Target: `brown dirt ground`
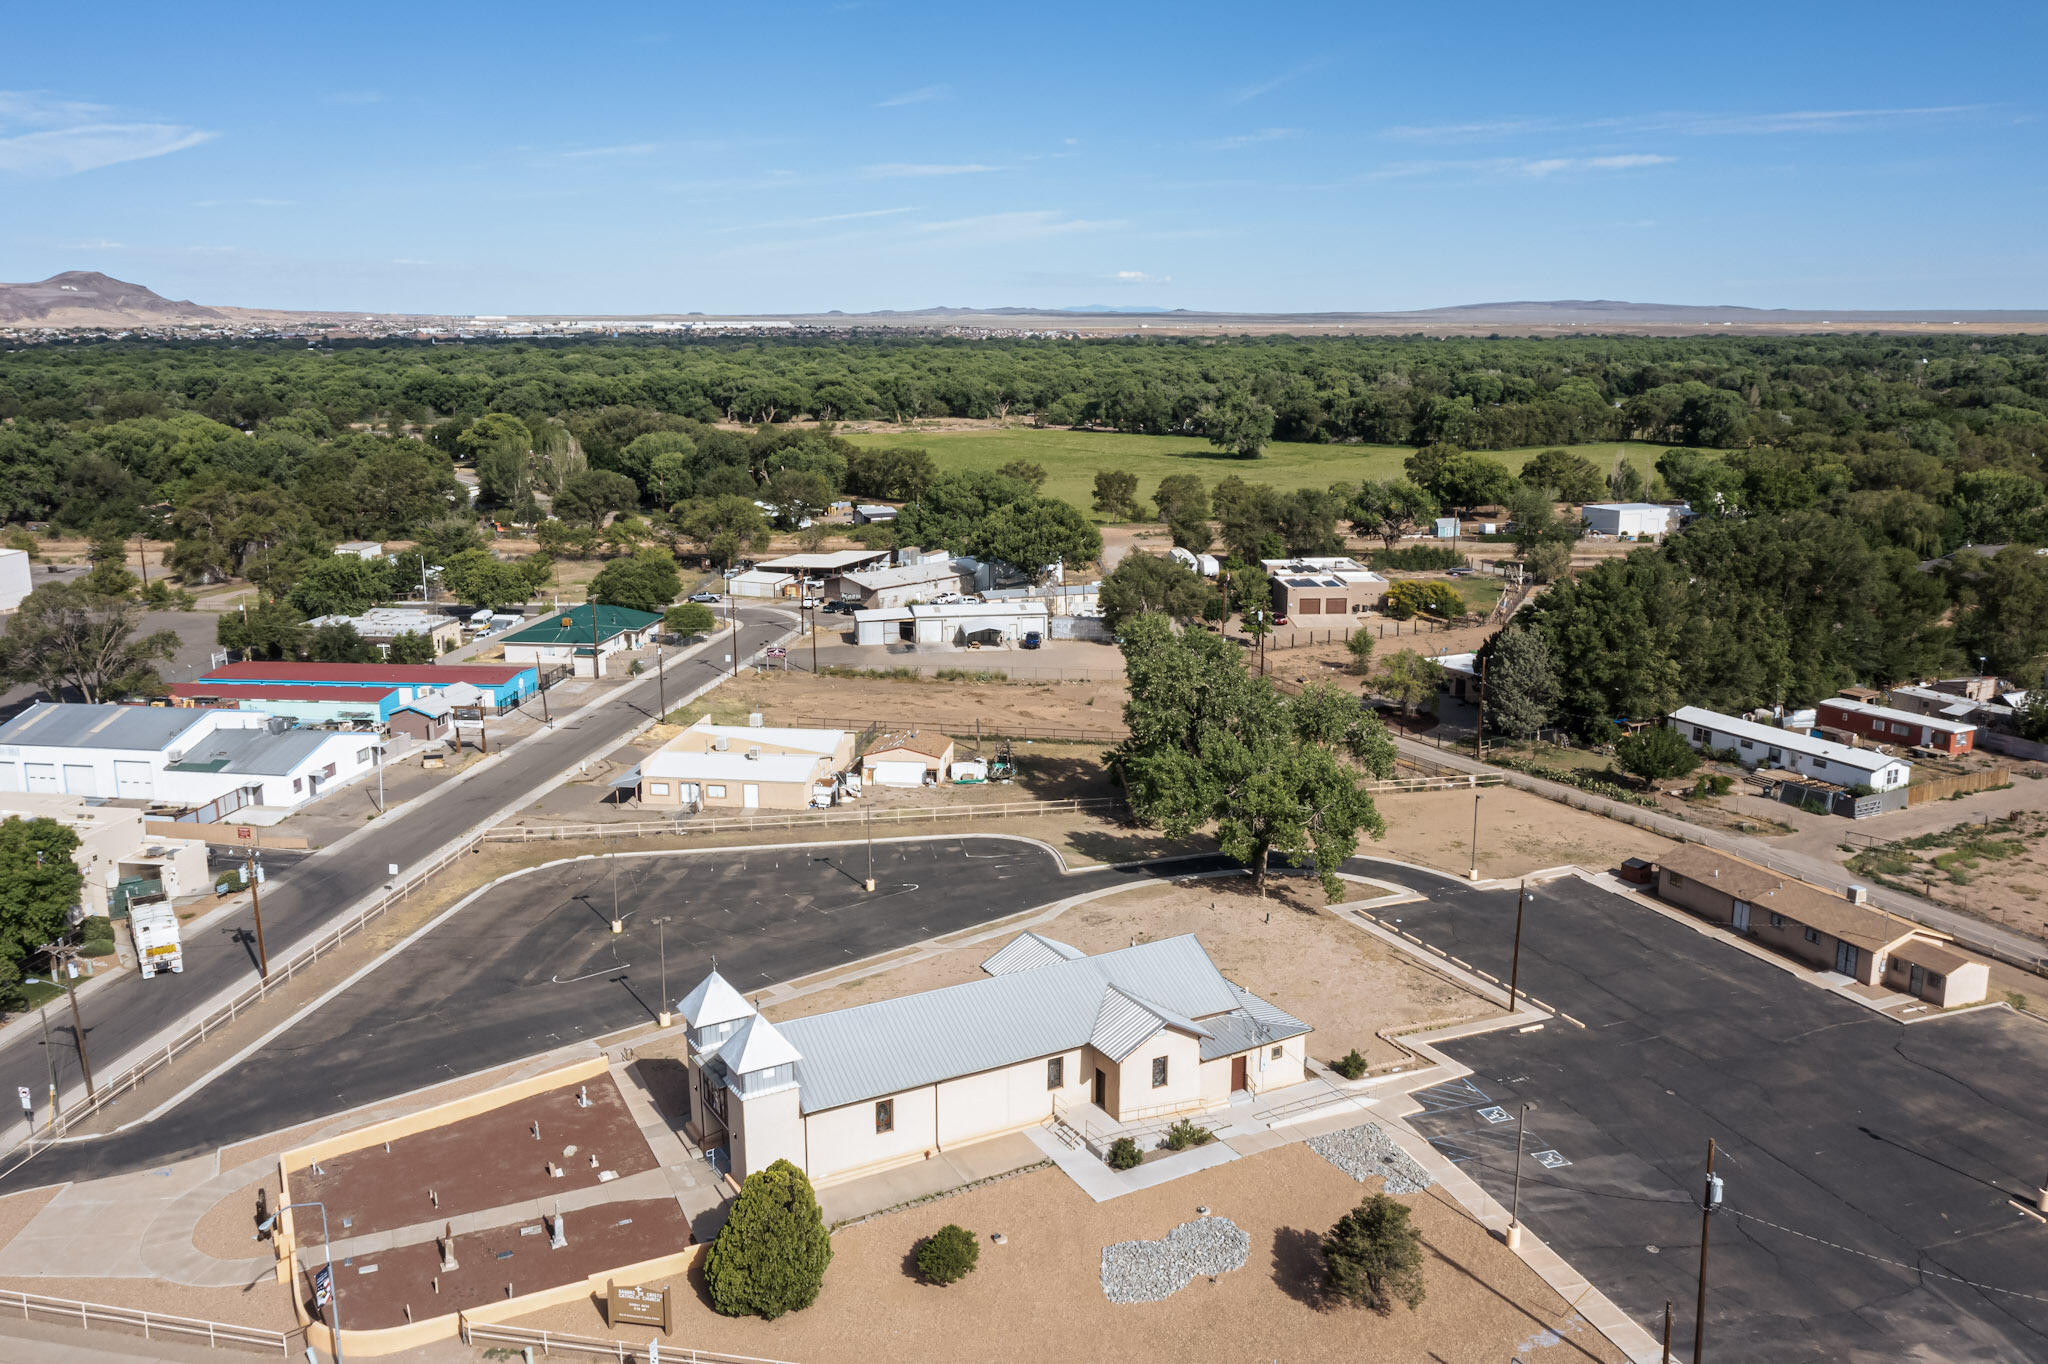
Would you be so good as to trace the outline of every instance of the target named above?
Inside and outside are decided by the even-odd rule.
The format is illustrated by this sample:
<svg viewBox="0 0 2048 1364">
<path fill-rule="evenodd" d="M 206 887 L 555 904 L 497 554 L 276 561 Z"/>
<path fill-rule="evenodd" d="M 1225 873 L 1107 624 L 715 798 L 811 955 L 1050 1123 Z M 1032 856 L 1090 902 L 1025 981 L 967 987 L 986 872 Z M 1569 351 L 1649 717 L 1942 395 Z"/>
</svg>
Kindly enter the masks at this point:
<svg viewBox="0 0 2048 1364">
<path fill-rule="evenodd" d="M 193 1230 L 192 1243 L 200 1252 L 217 1259 L 233 1260 L 253 1257 L 270 1252 L 270 1242 L 254 1240 L 259 1192 L 265 1209 L 275 1209 L 279 1200 L 279 1180 L 274 1166 L 270 1171 L 222 1199 L 200 1219 Z"/>
<path fill-rule="evenodd" d="M 1093 1361 L 1141 1361 L 1285 1357 L 1293 1361 L 1438 1360 L 1450 1364 L 1494 1364 L 1543 1331 L 1563 1337 L 1543 1358 L 1560 1363 L 1624 1358 L 1530 1270 L 1438 1190 L 1403 1198 L 1424 1241 L 1426 1298 L 1416 1311 L 1397 1306 L 1388 1318 L 1313 1302 L 1321 1266 L 1315 1246 L 1324 1231 L 1379 1184 L 1360 1185 L 1300 1145 L 1291 1145 L 1102 1204 L 1093 1203 L 1056 1170 L 1037 1171 L 847 1229 L 834 1238 L 835 1257 L 816 1305 L 773 1322 L 718 1317 L 703 1305 L 701 1279 L 679 1282 L 676 1344 L 817 1364 L 882 1357 L 1036 1361 L 1045 1359 L 1054 1321 L 1060 1336 Z M 1249 1233 L 1252 1247 L 1245 1266 L 1209 1282 L 1199 1278 L 1163 1302 L 1129 1305 L 1108 1303 L 1099 1284 L 1099 1252 L 1116 1241 L 1157 1238 L 1195 1215 L 1196 1205 L 1207 1205 Z M 947 1289 L 920 1283 L 910 1259 L 916 1241 L 949 1221 L 984 1237 L 979 1271 Z M 579 1303 L 520 1319 L 517 1325 L 595 1335 L 606 1334 L 598 1306 Z M 652 1333 L 629 1326 L 614 1334 L 638 1342 Z M 985 1239 L 998 1230 L 1007 1237 L 1000 1247 Z"/>
<path fill-rule="evenodd" d="M 62 1185 L 53 1185 L 0 1198 L 0 1246 L 4 1246 L 62 1191 Z"/>
<path fill-rule="evenodd" d="M 1484 878 L 1508 877 L 1564 864 L 1578 864 L 1594 871 L 1608 870 L 1630 856 L 1652 858 L 1672 845 L 1670 840 L 1626 824 L 1573 808 L 1515 788 L 1499 787 L 1480 791 L 1479 867 Z M 1380 797 L 1377 805 L 1388 826 L 1384 840 L 1361 842 L 1360 856 L 1386 856 L 1462 874 L 1470 868 L 1474 793 L 1466 791 L 1399 793 Z"/>
<path fill-rule="evenodd" d="M 770 724 L 864 728 L 870 723 L 920 725 L 971 737 L 979 720 L 985 733 L 1008 727 L 1014 732 L 1081 732 L 1113 742 L 1123 733 L 1122 713 L 1127 691 L 1121 680 L 1030 683 L 972 683 L 837 676 L 791 671 L 747 674 L 721 685 L 676 714 L 691 721 L 707 713 L 720 723 L 744 723 L 748 713 L 759 711 Z"/>
<path fill-rule="evenodd" d="M 158 1280 L 128 1279 L 0 1278 L 0 1286 L 16 1291 L 146 1311 L 289 1332 L 297 1328 L 288 1289 L 267 1272 L 263 1279 L 243 1287 L 197 1287 Z"/>
<path fill-rule="evenodd" d="M 1423 1024 L 1444 1025 L 1496 1009 L 1321 908 L 1322 890 L 1302 883 L 1282 883 L 1263 901 L 1241 880 L 1218 878 L 1140 889 L 1088 901 L 1031 928 L 1093 954 L 1185 933 L 1195 933 L 1225 976 L 1312 1024 L 1311 1054 L 1332 1061 L 1356 1046 L 1372 1064 L 1407 1060 L 1407 1053 L 1376 1035 L 1382 1030 L 1408 1030 Z M 984 978 L 978 966 L 1001 943 L 993 940 L 905 963 L 878 974 L 802 996 L 767 1011 L 772 1019 L 799 1017 Z"/>
</svg>

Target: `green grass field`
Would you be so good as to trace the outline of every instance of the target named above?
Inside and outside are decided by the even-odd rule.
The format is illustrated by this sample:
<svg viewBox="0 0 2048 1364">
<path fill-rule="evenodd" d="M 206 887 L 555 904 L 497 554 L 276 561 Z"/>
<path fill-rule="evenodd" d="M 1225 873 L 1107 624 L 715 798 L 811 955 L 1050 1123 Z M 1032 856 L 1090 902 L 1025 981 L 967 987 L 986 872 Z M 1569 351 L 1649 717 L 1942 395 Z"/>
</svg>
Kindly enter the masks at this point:
<svg viewBox="0 0 2048 1364">
<path fill-rule="evenodd" d="M 1399 477 L 1410 447 L 1274 443 L 1255 461 L 1234 458 L 1193 437 L 1166 437 L 1021 427 L 943 432 L 911 429 L 900 432 L 851 434 L 845 438 L 860 446 L 914 446 L 928 450 L 941 471 L 992 470 L 1018 458 L 1038 464 L 1048 471 L 1045 493 L 1067 501 L 1091 515 L 1094 476 L 1103 469 L 1125 469 L 1138 475 L 1140 497 L 1148 500 L 1162 477 L 1193 472 L 1211 486 L 1230 474 L 1285 490 Z M 1604 470 L 1624 455 L 1648 477 L 1665 446 L 1630 441 L 1572 446 Z M 1543 446 L 1525 449 L 1483 452 L 1516 470 Z"/>
</svg>

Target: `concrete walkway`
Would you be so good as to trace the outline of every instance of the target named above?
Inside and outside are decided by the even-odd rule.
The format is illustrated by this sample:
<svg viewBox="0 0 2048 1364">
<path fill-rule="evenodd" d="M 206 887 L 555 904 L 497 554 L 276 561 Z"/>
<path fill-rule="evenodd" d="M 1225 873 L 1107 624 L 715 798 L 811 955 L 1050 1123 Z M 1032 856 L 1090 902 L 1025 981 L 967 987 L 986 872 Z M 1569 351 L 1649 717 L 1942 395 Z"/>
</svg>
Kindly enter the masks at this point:
<svg viewBox="0 0 2048 1364">
<path fill-rule="evenodd" d="M 1046 1157 L 1025 1133 L 1012 1133 L 933 1154 L 930 1159 L 822 1188 L 817 1194 L 827 1227 L 864 1219 L 903 1205 L 942 1196 L 974 1184 L 1042 1164 Z"/>
<path fill-rule="evenodd" d="M 222 1260 L 201 1252 L 191 1239 L 198 1222 L 221 1200 L 276 1168 L 274 1159 L 257 1160 L 222 1173 L 216 1156 L 203 1156 L 169 1166 L 65 1187 L 0 1252 L 0 1276 L 157 1279 L 199 1287 L 241 1287 L 270 1275 L 275 1260 L 252 1239 L 248 1258 Z"/>
<path fill-rule="evenodd" d="M 1466 772 L 1499 775 L 1511 786 L 1634 824 L 1669 838 L 1705 845 L 1750 859 L 1787 874 L 1837 892 L 1845 892 L 1851 883 L 1866 885 L 1871 902 L 1911 920 L 1953 936 L 1961 945 L 2017 961 L 2048 963 L 2048 944 L 1933 904 L 1918 897 L 1862 882 L 1833 862 L 1780 847 L 1754 837 L 1708 829 L 1641 807 L 1626 805 L 1555 783 L 1487 764 L 1447 749 L 1441 750 L 1397 734 L 1392 738 L 1399 752 Z"/>
</svg>

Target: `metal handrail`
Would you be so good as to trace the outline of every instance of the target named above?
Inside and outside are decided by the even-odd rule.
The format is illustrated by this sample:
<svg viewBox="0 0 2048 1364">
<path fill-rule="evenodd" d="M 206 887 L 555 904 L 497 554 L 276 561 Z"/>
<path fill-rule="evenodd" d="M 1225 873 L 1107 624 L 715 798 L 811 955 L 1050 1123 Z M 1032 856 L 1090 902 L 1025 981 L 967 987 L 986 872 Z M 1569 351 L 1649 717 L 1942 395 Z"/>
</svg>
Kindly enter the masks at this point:
<svg viewBox="0 0 2048 1364">
<path fill-rule="evenodd" d="M 490 1323 L 473 1322 L 465 1315 L 458 1315 L 459 1337 L 466 1345 L 482 1343 L 538 1347 L 538 1354 L 551 1357 L 557 1351 L 613 1359 L 622 1364 L 634 1364 L 647 1358 L 647 1347 L 627 1342 Z M 660 1342 L 660 1355 L 665 1364 L 782 1364 L 790 1362 L 668 1344 Z"/>
<path fill-rule="evenodd" d="M 489 842 L 519 842 L 593 838 L 669 836 L 766 829 L 865 823 L 871 817 L 865 808 L 839 808 L 830 810 L 791 812 L 786 815 L 707 820 L 703 819 L 569 824 L 539 827 L 501 826 L 485 832 L 483 840 Z M 1112 796 L 1035 801 L 989 802 L 940 807 L 905 807 L 872 812 L 874 822 L 917 822 L 958 818 L 1092 812 L 1120 808 L 1123 802 Z"/>
<path fill-rule="evenodd" d="M 93 1324 L 140 1329 L 147 1341 L 170 1337 L 199 1341 L 215 1349 L 224 1345 L 255 1346 L 289 1357 L 292 1335 L 266 1329 L 0 1289 L 0 1310 L 19 1308 L 25 1321 L 34 1321 L 36 1312 L 61 1323 L 75 1323 L 83 1330 L 91 1330 Z"/>
</svg>

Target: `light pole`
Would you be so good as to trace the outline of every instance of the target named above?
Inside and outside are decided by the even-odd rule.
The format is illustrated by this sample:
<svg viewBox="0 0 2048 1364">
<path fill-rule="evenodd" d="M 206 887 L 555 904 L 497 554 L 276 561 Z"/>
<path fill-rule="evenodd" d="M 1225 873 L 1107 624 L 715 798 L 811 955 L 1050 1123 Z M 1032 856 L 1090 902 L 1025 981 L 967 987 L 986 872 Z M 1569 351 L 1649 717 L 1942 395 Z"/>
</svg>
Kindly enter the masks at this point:
<svg viewBox="0 0 2048 1364">
<path fill-rule="evenodd" d="M 1477 844 L 1479 829 L 1480 804 L 1483 794 L 1475 791 L 1475 797 L 1472 838 L 1471 864 L 1468 879 L 1474 881 L 1478 880 L 1477 851 Z"/>
<path fill-rule="evenodd" d="M 666 1028 L 672 1025 L 672 1016 L 667 995 L 665 955 L 665 926 L 668 916 L 664 916 L 656 920 L 658 935 L 658 949 L 660 965 L 660 973 L 661 1007 L 659 1011 L 659 1027 Z"/>
<path fill-rule="evenodd" d="M 277 1224 L 284 1211 L 313 1206 L 320 1210 L 322 1221 L 322 1238 L 326 1264 L 328 1300 L 332 1307 L 333 1320 L 330 1326 L 336 1364 L 345 1364 L 340 1335 L 341 1329 L 337 1287 L 332 1270 L 331 1241 L 329 1237 L 327 1213 L 323 1201 L 301 1201 L 280 1206 L 259 1225 L 259 1231 L 267 1231 Z M 290 1251 L 296 1260 L 296 1245 Z M 316 1300 L 316 1307 L 323 1305 Z"/>
<path fill-rule="evenodd" d="M 379 814 L 383 813 L 385 808 L 385 800 L 384 781 L 382 772 L 384 753 L 384 746 L 381 738 L 375 746 L 375 760 L 377 780 L 377 809 Z"/>
<path fill-rule="evenodd" d="M 252 895 L 252 905 L 259 962 L 260 978 L 266 981 L 269 973 L 268 962 L 260 910 L 260 870 L 254 848 L 248 851 L 246 866 L 247 876 Z"/>
<path fill-rule="evenodd" d="M 1510 995 L 1507 1009 L 1511 1014 L 1516 1010 L 1518 999 L 1519 949 L 1522 935 L 1523 913 L 1527 897 L 1525 878 L 1518 889 L 1518 899 L 1516 923 L 1511 962 Z"/>
<path fill-rule="evenodd" d="M 1506 1248 L 1518 1251 L 1521 1239 L 1521 1225 L 1519 1219 L 1519 1195 L 1524 1147 L 1524 1133 L 1527 1112 L 1536 1106 L 1532 1100 L 1521 1104 L 1517 1119 L 1517 1150 L 1511 1208 L 1511 1220 L 1504 1239 Z"/>
<path fill-rule="evenodd" d="M 655 656 L 657 667 L 658 691 L 658 718 L 666 720 L 667 710 L 665 700 L 665 672 L 661 641 L 657 638 L 655 642 Z"/>
<path fill-rule="evenodd" d="M 865 809 L 865 821 L 867 856 L 867 875 L 864 885 L 864 890 L 871 894 L 875 888 L 874 861 L 872 831 L 872 804 Z"/>
<path fill-rule="evenodd" d="M 736 680 L 739 675 L 739 655 L 737 643 L 737 619 L 736 608 L 728 603 L 729 621 L 731 628 L 731 646 L 732 675 Z"/>
</svg>

